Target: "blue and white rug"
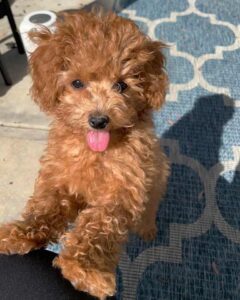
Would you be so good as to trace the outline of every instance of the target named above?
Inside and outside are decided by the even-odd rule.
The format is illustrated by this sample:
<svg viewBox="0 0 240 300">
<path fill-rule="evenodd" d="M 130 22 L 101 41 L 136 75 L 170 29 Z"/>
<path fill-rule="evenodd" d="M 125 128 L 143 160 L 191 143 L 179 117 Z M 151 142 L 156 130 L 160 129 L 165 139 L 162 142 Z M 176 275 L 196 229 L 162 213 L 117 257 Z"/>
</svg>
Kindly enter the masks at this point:
<svg viewBox="0 0 240 300">
<path fill-rule="evenodd" d="M 172 46 L 166 51 L 167 65 L 171 83 L 166 105 L 161 112 L 154 115 L 158 135 L 162 138 L 162 143 L 172 162 L 172 166 L 167 195 L 159 210 L 157 223 L 159 230 L 157 239 L 151 243 L 146 243 L 137 237 L 132 236 L 119 266 L 119 284 L 118 299 L 159 300 L 240 300 L 240 294 L 240 87 L 240 0 L 168 0 L 138 0 L 126 8 L 121 14 L 136 21 L 140 28 L 154 39 L 161 39 Z"/>
<path fill-rule="evenodd" d="M 240 24 L 240 0 L 137 0 L 120 13 L 121 15 L 133 19 L 152 39 L 161 39 L 172 46 L 166 51 L 167 65 L 171 83 L 166 105 L 161 112 L 155 114 L 156 131 L 162 139 L 162 144 L 172 163 L 171 174 L 165 199 L 159 209 L 157 223 L 159 228 L 157 239 L 150 243 L 146 243 L 136 236 L 131 236 L 118 269 L 118 300 L 240 300 Z"/>
</svg>

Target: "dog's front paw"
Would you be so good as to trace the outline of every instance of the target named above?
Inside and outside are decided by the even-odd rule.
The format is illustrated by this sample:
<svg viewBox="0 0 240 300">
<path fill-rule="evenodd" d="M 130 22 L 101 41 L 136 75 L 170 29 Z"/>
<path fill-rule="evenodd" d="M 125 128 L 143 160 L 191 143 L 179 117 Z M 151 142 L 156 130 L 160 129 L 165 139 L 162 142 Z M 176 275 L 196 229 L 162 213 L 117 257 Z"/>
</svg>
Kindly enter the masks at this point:
<svg viewBox="0 0 240 300">
<path fill-rule="evenodd" d="M 115 274 L 110 272 L 103 272 L 96 269 L 88 269 L 82 268 L 77 260 L 63 257 L 61 255 L 54 259 L 53 265 L 60 268 L 64 277 L 69 280 L 76 289 L 80 291 L 86 292 L 102 300 L 105 300 L 107 296 L 112 296 L 115 294 L 116 286 Z"/>
<path fill-rule="evenodd" d="M 8 224 L 0 226 L 0 254 L 25 254 L 32 250 L 32 249 L 37 248 L 37 244 L 33 241 L 27 239 L 22 232 L 18 227 L 16 224 L 12 223 L 13 224 Z"/>
</svg>

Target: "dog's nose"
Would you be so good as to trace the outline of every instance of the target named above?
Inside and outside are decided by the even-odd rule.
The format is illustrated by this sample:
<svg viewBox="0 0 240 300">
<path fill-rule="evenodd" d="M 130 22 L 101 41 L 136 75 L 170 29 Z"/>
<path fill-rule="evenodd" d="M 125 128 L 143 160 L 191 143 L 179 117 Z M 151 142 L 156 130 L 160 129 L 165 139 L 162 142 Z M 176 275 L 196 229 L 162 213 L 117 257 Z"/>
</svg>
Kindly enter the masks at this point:
<svg viewBox="0 0 240 300">
<path fill-rule="evenodd" d="M 105 116 L 90 116 L 88 121 L 89 121 L 90 126 L 95 129 L 104 129 L 106 127 L 109 122 L 109 117 L 104 115 Z"/>
</svg>

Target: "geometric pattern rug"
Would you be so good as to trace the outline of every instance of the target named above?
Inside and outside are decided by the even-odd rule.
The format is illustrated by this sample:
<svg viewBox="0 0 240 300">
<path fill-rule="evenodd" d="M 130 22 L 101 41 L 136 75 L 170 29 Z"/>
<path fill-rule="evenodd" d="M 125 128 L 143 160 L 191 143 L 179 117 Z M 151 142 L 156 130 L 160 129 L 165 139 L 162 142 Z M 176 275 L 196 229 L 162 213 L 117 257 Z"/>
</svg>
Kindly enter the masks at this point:
<svg viewBox="0 0 240 300">
<path fill-rule="evenodd" d="M 118 282 L 117 300 L 240 300 L 240 24 L 240 0 L 170 0 L 138 0 L 131 4 L 120 13 L 135 21 L 144 32 L 154 39 L 161 39 L 171 46 L 164 52 L 167 58 L 167 68 L 171 82 L 166 104 L 162 110 L 154 115 L 157 133 L 172 164 L 167 193 L 159 209 L 157 221 L 158 233 L 156 240 L 147 243 L 132 234 L 122 256 L 117 272 Z"/>
</svg>

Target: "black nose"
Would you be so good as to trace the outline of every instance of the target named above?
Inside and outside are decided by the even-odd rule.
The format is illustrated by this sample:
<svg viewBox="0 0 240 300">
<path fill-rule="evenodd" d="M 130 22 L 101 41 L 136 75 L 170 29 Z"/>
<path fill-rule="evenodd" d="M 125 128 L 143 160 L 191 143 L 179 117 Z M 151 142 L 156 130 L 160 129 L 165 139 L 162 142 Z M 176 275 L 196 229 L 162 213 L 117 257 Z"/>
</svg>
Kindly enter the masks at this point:
<svg viewBox="0 0 240 300">
<path fill-rule="evenodd" d="M 107 116 L 90 116 L 88 121 L 89 121 L 90 126 L 95 129 L 104 129 L 107 125 L 109 122 L 109 117 Z"/>
</svg>

